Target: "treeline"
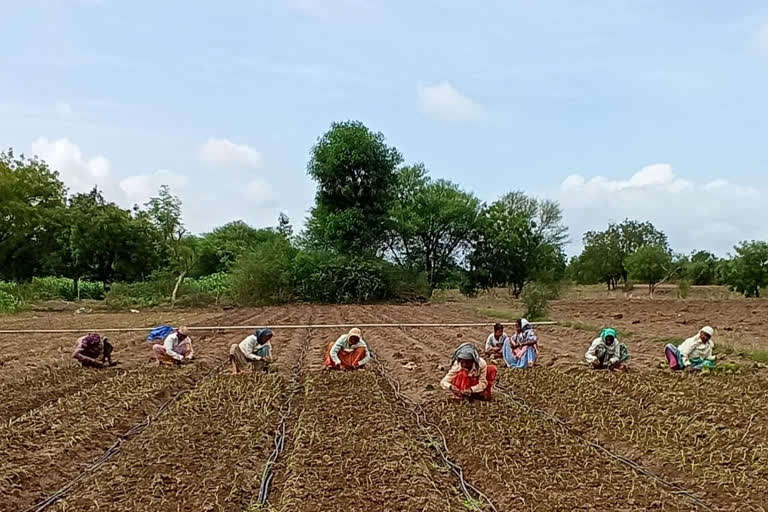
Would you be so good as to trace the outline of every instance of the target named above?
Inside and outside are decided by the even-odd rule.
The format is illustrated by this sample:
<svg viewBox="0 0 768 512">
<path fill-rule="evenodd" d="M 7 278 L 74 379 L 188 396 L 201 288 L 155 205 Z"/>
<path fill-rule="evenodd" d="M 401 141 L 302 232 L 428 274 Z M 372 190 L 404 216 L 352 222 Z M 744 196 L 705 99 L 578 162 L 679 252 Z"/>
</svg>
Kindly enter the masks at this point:
<svg viewBox="0 0 768 512">
<path fill-rule="evenodd" d="M 765 243 L 741 244 L 734 258 L 722 261 L 705 252 L 681 258 L 670 250 L 665 235 L 648 223 L 629 221 L 584 235 L 584 253 L 568 263 L 563 249 L 569 238 L 559 204 L 511 190 L 489 205 L 451 181 L 433 178 L 423 164 L 406 164 L 400 152 L 360 122 L 334 123 L 312 148 L 306 172 L 317 182 L 316 198 L 302 233 L 294 234 L 289 219 L 281 213 L 276 226 L 257 229 L 237 220 L 200 236 L 187 232 L 182 221 L 182 202 L 165 186 L 145 204 L 127 210 L 110 201 L 95 187 L 90 193 L 69 195 L 57 172 L 36 158 L 17 157 L 10 150 L 0 156 L 0 276 L 0 306 L 49 297 L 54 284 L 68 291 L 62 298 L 102 298 L 119 307 L 174 303 L 197 304 L 225 300 L 241 304 L 261 304 L 294 301 L 321 302 L 349 302 L 426 299 L 437 288 L 459 288 L 466 294 L 493 287 L 508 287 L 514 295 L 540 296 L 547 285 L 568 278 L 583 283 L 605 282 L 610 289 L 634 280 L 650 283 L 651 289 L 664 280 L 689 280 L 692 284 L 727 283 L 747 295 L 757 295 L 766 282 Z M 532 281 L 546 285 L 532 288 Z"/>
</svg>

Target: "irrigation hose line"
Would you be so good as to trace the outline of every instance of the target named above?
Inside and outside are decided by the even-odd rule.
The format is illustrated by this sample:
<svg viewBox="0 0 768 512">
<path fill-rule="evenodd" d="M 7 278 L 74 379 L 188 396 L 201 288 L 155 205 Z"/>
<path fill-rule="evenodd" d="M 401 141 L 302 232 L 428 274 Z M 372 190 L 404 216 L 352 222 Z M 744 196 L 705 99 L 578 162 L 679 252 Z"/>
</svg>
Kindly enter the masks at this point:
<svg viewBox="0 0 768 512">
<path fill-rule="evenodd" d="M 217 373 L 225 366 L 226 361 L 213 368 L 197 382 L 190 387 L 179 391 L 161 405 L 152 415 L 148 415 L 145 420 L 119 436 L 116 442 L 104 452 L 104 454 L 97 459 L 77 476 L 44 500 L 24 510 L 24 512 L 42 512 L 62 498 L 76 485 L 88 476 L 96 471 L 103 465 L 115 456 L 119 454 L 122 443 L 141 433 L 165 411 L 171 404 L 192 391 L 210 377 Z"/>
<path fill-rule="evenodd" d="M 401 392 L 400 382 L 393 378 L 376 354 L 375 351 L 371 350 L 376 362 L 376 370 L 387 382 L 391 387 L 396 398 L 403 403 L 405 407 L 415 417 L 417 424 L 427 436 L 430 442 L 435 448 L 443 462 L 455 475 L 458 479 L 462 492 L 467 499 L 474 501 L 478 498 L 486 503 L 493 512 L 498 512 L 490 498 L 472 484 L 466 481 L 462 467 L 449 458 L 449 452 L 445 435 L 439 427 L 427 419 L 426 413 L 421 405 L 410 397 Z M 433 438 L 436 431 L 440 439 L 439 443 Z"/>
<path fill-rule="evenodd" d="M 595 450 L 629 467 L 636 472 L 654 480 L 671 490 L 673 495 L 682 496 L 687 498 L 698 506 L 710 512 L 714 512 L 714 509 L 707 505 L 691 492 L 686 490 L 674 483 L 665 480 L 631 459 L 614 453 L 609 450 L 600 444 L 596 442 L 588 440 L 578 433 L 564 420 L 546 411 L 534 407 L 529 404 L 522 398 L 514 394 L 514 392 L 504 386 L 496 385 L 496 388 L 508 397 L 528 410 L 544 417 L 555 423 L 562 428 L 569 434 L 574 436 L 582 441 Z"/>
<path fill-rule="evenodd" d="M 495 322 L 481 322 L 479 323 L 378 323 L 356 324 L 330 324 L 308 325 L 275 325 L 269 326 L 271 330 L 286 329 L 304 329 L 343 328 L 349 329 L 354 327 L 363 328 L 423 328 L 446 327 L 482 327 L 493 326 Z M 0 330 L 0 335 L 5 334 L 58 334 L 92 332 L 135 332 L 152 330 L 155 326 L 148 327 L 112 328 L 51 329 L 8 329 Z M 220 331 L 243 330 L 253 330 L 265 327 L 264 325 L 236 325 L 234 326 L 204 326 L 186 327 L 191 331 Z M 558 322 L 531 322 L 531 325 L 538 326 L 556 325 Z"/>
<path fill-rule="evenodd" d="M 274 449 L 267 460 L 264 469 L 259 490 L 258 501 L 258 505 L 265 505 L 269 495 L 270 487 L 274 474 L 274 466 L 285 448 L 286 438 L 286 424 L 292 412 L 292 402 L 294 398 L 303 388 L 300 375 L 304 365 L 308 351 L 311 339 L 311 330 L 307 328 L 307 332 L 298 361 L 291 370 L 292 390 L 282 408 L 274 441 Z"/>
</svg>

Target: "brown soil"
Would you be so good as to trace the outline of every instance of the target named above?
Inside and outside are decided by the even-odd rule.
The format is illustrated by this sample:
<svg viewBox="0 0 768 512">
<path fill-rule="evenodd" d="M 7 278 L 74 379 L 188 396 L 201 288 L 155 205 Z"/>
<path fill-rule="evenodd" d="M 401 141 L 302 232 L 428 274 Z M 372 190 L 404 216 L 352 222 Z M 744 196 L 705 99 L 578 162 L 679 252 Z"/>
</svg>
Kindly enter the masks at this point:
<svg viewBox="0 0 768 512">
<path fill-rule="evenodd" d="M 752 361 L 731 356 L 747 368 L 742 375 L 673 375 L 658 368 L 665 338 L 691 336 L 702 323 L 716 326 L 718 342 L 767 349 L 768 341 L 760 328 L 768 308 L 763 301 L 592 300 L 555 302 L 551 315 L 561 325 L 538 328 L 541 356 L 536 371 L 501 370 L 501 381 L 518 397 L 565 422 L 568 429 L 498 393 L 493 403 L 452 403 L 438 387 L 457 344 L 467 340 L 482 346 L 490 328 L 384 328 L 364 330 L 364 337 L 406 394 L 423 405 L 447 436 L 450 454 L 463 465 L 467 479 L 490 497 L 499 510 L 690 510 L 690 501 L 587 446 L 590 440 L 633 460 L 719 509 L 761 510 L 767 506 L 764 489 L 768 431 L 768 372 L 752 368 Z M 179 390 L 189 389 L 213 368 L 226 362 L 228 347 L 248 333 L 215 329 L 219 326 L 243 324 L 493 322 L 470 303 L 401 306 L 287 306 L 231 310 L 130 313 L 37 313 L 0 317 L 0 328 L 77 328 L 131 326 L 150 328 L 163 323 L 211 326 L 211 331 L 194 333 L 197 363 L 179 368 L 157 369 L 143 331 L 111 335 L 120 367 L 96 371 L 77 368 L 70 354 L 78 335 L 0 335 L 0 510 L 22 509 L 44 498 L 79 474 L 115 440 Z M 462 502 L 455 478 L 439 461 L 415 421 L 372 368 L 358 373 L 322 373 L 323 348 L 342 332 L 318 329 L 312 331 L 307 361 L 298 378 L 302 387 L 288 422 L 286 450 L 276 467 L 270 502 L 275 510 L 460 510 L 472 504 Z M 119 454 L 72 490 L 56 510 L 246 510 L 254 503 L 281 407 L 289 394 L 291 373 L 307 334 L 305 330 L 275 330 L 276 375 L 230 377 L 228 365 L 177 402 L 140 434 L 124 443 Z M 606 324 L 615 325 L 631 348 L 633 371 L 626 375 L 590 371 L 580 362 L 591 339 Z"/>
</svg>

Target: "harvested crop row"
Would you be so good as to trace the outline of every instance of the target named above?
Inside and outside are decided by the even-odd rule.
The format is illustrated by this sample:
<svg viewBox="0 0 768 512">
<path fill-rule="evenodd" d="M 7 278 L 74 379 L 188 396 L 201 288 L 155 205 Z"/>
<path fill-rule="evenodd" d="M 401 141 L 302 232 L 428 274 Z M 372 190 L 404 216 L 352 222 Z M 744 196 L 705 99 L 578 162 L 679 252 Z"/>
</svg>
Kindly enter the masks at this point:
<svg viewBox="0 0 768 512">
<path fill-rule="evenodd" d="M 445 433 L 451 453 L 463 467 L 468 478 L 478 483 L 481 489 L 496 499 L 498 510 L 597 511 L 653 510 L 696 510 L 690 503 L 674 497 L 657 486 L 654 481 L 639 476 L 627 468 L 599 455 L 579 440 L 543 418 L 533 415 L 504 395 L 498 395 L 492 403 L 471 403 L 442 400 L 431 403 L 428 408 L 431 418 Z"/>
<path fill-rule="evenodd" d="M 766 440 L 766 424 L 746 415 L 724 416 L 721 409 L 728 407 L 728 389 L 724 380 L 715 385 L 707 378 L 699 384 L 709 386 L 711 397 L 698 402 L 690 401 L 688 386 L 664 390 L 664 379 L 647 380 L 649 375 L 598 375 L 586 371 L 575 373 L 540 369 L 528 372 L 505 372 L 502 381 L 533 406 L 546 410 L 578 428 L 586 438 L 600 441 L 604 445 L 634 459 L 668 480 L 677 482 L 724 509 L 762 510 L 768 503 L 764 489 L 768 476 L 768 444 Z"/>
<path fill-rule="evenodd" d="M 239 375 L 221 375 L 212 377 L 171 407 L 163 417 L 153 424 L 140 436 L 124 444 L 119 456 L 101 468 L 97 474 L 69 497 L 57 504 L 55 510 L 102 511 L 127 511 L 146 510 L 171 512 L 180 510 L 240 512 L 247 509 L 256 497 L 264 462 L 272 448 L 273 432 L 282 398 L 283 377 L 276 374 Z"/>
<path fill-rule="evenodd" d="M 287 456 L 277 469 L 276 492 L 271 502 L 275 511 L 316 512 L 331 510 L 363 511 L 382 510 L 443 512 L 464 509 L 452 477 L 445 468 L 436 463 L 431 449 L 425 444 L 409 419 L 399 411 L 392 396 L 381 387 L 372 371 L 316 373 L 306 379 L 301 412 L 289 433 Z"/>
<path fill-rule="evenodd" d="M 78 473 L 115 441 L 118 435 L 129 429 L 153 412 L 161 401 L 188 387 L 210 369 L 200 364 L 170 369 L 147 368 L 115 374 L 109 379 L 30 412 L 0 427 L 0 495 L 9 507 L 21 507 L 43 497 Z"/>
</svg>

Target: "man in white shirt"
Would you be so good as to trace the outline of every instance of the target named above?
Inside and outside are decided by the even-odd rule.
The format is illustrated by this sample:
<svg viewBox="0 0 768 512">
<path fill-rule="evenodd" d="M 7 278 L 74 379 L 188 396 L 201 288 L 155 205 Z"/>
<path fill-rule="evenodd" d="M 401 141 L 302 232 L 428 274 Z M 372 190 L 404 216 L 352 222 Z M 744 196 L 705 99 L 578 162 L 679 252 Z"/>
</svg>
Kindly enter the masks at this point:
<svg viewBox="0 0 768 512">
<path fill-rule="evenodd" d="M 504 326 L 497 322 L 494 326 L 494 332 L 489 335 L 485 344 L 485 355 L 488 357 L 501 357 L 502 350 L 505 342 L 508 340 L 508 336 L 504 331 Z"/>
<path fill-rule="evenodd" d="M 194 352 L 192 346 L 192 340 L 186 327 L 180 327 L 165 338 L 163 344 L 155 344 L 152 348 L 159 365 L 167 364 L 168 365 L 181 364 L 192 360 Z"/>
</svg>

